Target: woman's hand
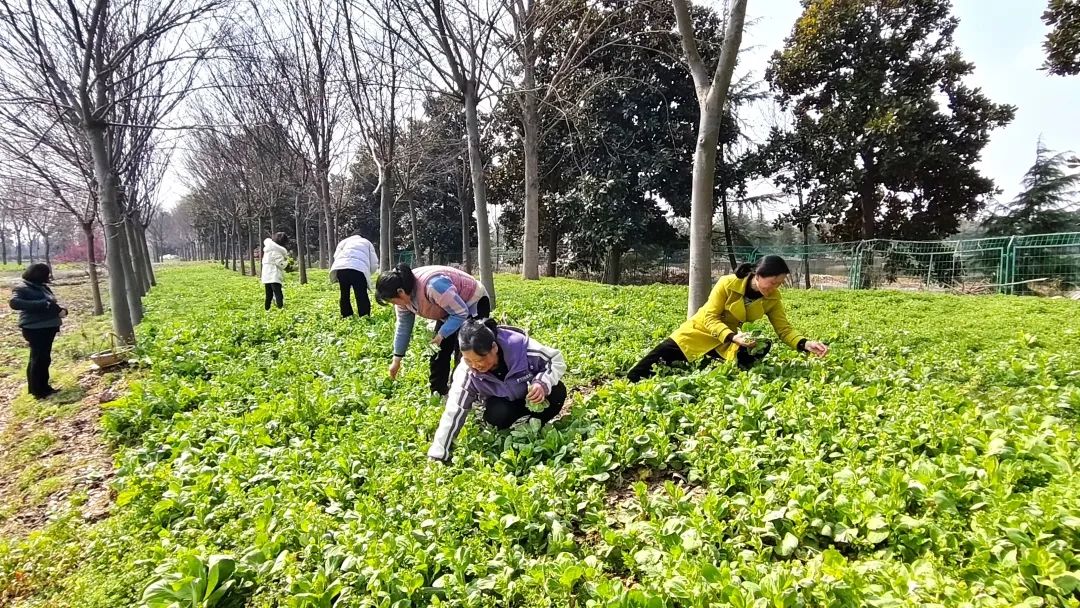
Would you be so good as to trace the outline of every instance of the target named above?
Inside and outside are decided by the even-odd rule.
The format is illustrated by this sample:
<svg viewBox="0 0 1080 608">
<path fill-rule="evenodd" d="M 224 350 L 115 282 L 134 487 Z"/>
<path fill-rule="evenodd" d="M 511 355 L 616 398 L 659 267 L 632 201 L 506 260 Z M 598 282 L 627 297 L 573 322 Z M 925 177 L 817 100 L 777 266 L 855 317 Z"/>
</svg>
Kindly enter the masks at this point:
<svg viewBox="0 0 1080 608">
<path fill-rule="evenodd" d="M 436 346 L 441 346 L 441 345 L 443 341 L 443 337 L 442 335 L 437 333 L 432 339 L 430 343 Z"/>
<path fill-rule="evenodd" d="M 536 404 L 542 402 L 546 396 L 546 391 L 543 385 L 538 382 L 534 382 L 530 387 L 525 399 L 530 403 Z"/>
<path fill-rule="evenodd" d="M 394 356 L 388 370 L 391 379 L 396 379 L 401 367 L 401 363 L 402 361 L 401 357 Z"/>
<path fill-rule="evenodd" d="M 828 345 L 817 341 L 807 341 L 804 345 L 804 350 L 818 357 L 823 357 L 827 355 L 829 351 Z"/>
<path fill-rule="evenodd" d="M 756 345 L 756 341 L 752 336 L 752 335 L 744 332 L 740 332 L 732 337 L 732 342 L 740 346 L 748 348 L 752 348 Z"/>
<path fill-rule="evenodd" d="M 58 314 L 58 316 L 62 319 L 67 317 L 68 315 L 68 309 L 63 307 L 60 307 Z"/>
</svg>

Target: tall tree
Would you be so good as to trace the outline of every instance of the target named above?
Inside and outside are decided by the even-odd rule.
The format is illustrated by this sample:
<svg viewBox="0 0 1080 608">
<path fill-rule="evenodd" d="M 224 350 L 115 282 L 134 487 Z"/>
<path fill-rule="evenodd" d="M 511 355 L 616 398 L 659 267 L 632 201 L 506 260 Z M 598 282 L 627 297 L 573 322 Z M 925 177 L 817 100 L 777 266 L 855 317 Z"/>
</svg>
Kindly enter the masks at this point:
<svg viewBox="0 0 1080 608">
<path fill-rule="evenodd" d="M 1047 34 L 1043 44 L 1047 56 L 1044 66 L 1051 74 L 1062 75 L 1075 75 L 1080 73 L 1080 0 L 1049 0 L 1047 7 L 1042 16 L 1043 22 L 1052 29 Z"/>
<path fill-rule="evenodd" d="M 963 83 L 975 66 L 963 59 L 952 40 L 958 21 L 952 16 L 950 0 L 803 0 L 803 11 L 783 49 L 773 55 L 766 75 L 782 106 L 795 114 L 794 130 L 802 140 L 816 141 L 829 154 L 812 154 L 808 159 L 809 179 L 816 180 L 828 206 L 827 219 L 835 225 L 832 237 L 845 239 L 904 238 L 943 238 L 957 231 L 961 218 L 972 217 L 995 191 L 994 183 L 975 168 L 992 130 L 1011 122 L 1015 108 L 991 102 L 982 92 Z"/>
<path fill-rule="evenodd" d="M 720 55 L 711 73 L 700 53 L 687 0 L 672 0 L 686 61 L 694 82 L 699 110 L 697 145 L 694 152 L 691 204 L 688 317 L 694 314 L 707 300 L 711 287 L 711 274 L 714 185 L 717 150 L 722 112 L 725 106 L 738 52 L 741 42 L 747 4 L 747 0 L 732 0 Z"/>
<path fill-rule="evenodd" d="M 465 112 L 468 155 L 478 232 L 478 260 L 481 280 L 494 304 L 496 300 L 491 259 L 490 230 L 484 160 L 481 144 L 479 102 L 492 92 L 493 78 L 503 59 L 496 45 L 498 22 L 504 17 L 504 8 L 499 0 L 400 0 L 398 26 L 408 44 L 430 69 L 430 75 L 434 84 L 461 103 Z"/>
<path fill-rule="evenodd" d="M 984 225 L 989 236 L 1031 235 L 1080 230 L 1080 173 L 1068 171 L 1069 158 L 1067 153 L 1056 153 L 1046 148 L 1041 140 L 1037 143 L 1036 160 L 1027 171 L 1022 182 L 1024 189 L 1015 199 L 1001 208 L 998 213 L 987 220 Z"/>
</svg>

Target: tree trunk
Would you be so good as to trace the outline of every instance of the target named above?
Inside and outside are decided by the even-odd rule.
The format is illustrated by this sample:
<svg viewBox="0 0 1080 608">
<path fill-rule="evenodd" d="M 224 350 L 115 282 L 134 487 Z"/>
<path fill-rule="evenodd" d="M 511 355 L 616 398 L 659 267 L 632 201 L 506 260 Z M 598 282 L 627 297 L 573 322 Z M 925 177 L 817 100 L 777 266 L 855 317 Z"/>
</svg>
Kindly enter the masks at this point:
<svg viewBox="0 0 1080 608">
<path fill-rule="evenodd" d="M 48 235 L 43 233 L 42 237 L 44 241 L 45 257 L 45 263 L 51 267 L 52 266 L 51 259 L 51 244 Z"/>
<path fill-rule="evenodd" d="M 622 253 L 617 248 L 613 247 L 608 250 L 605 259 L 605 268 L 603 280 L 604 284 L 618 285 L 621 277 L 621 257 Z"/>
<path fill-rule="evenodd" d="M 19 266 L 23 265 L 22 237 L 21 230 L 16 223 L 15 229 L 16 243 L 16 249 L 17 263 Z"/>
<path fill-rule="evenodd" d="M 137 326 L 141 322 L 143 314 L 141 300 L 143 294 L 141 281 L 135 270 L 135 261 L 132 257 L 133 248 L 131 244 L 130 232 L 126 216 L 121 218 L 120 233 L 120 239 L 122 270 L 125 274 L 125 294 L 128 305 L 128 310 L 133 326 Z"/>
<path fill-rule="evenodd" d="M 106 256 L 109 278 L 109 289 L 114 333 L 122 340 L 129 344 L 135 343 L 134 325 L 126 296 L 128 291 L 123 261 L 125 249 L 122 245 L 122 237 L 121 224 L 123 220 L 116 196 L 115 176 L 113 173 L 105 138 L 104 128 L 87 129 L 87 135 L 94 163 L 94 172 L 98 187 L 98 198 L 107 245 Z"/>
<path fill-rule="evenodd" d="M 860 202 L 861 236 L 862 240 L 869 240 L 875 238 L 875 220 L 878 204 L 877 195 L 876 164 L 871 153 L 863 151 L 860 155 L 863 162 L 863 176 L 860 182 L 859 190 Z"/>
<path fill-rule="evenodd" d="M 321 268 L 330 268 L 330 257 L 334 246 L 333 217 L 328 172 L 328 168 L 320 171 L 319 178 L 319 193 L 323 211 L 322 213 L 324 222 L 323 227 L 324 231 L 320 233 L 321 239 L 325 244 L 320 254 Z"/>
<path fill-rule="evenodd" d="M 131 251 L 132 268 L 136 278 L 139 289 L 140 299 L 148 293 L 150 285 L 146 271 L 146 262 L 144 253 L 136 226 L 136 221 L 129 216 L 126 220 L 127 228 L 127 234 Z"/>
<path fill-rule="evenodd" d="M 462 261 L 465 272 L 472 274 L 473 270 L 473 262 L 471 254 L 471 222 L 472 212 L 470 206 L 471 201 L 468 196 L 468 180 L 466 167 L 463 163 L 458 181 L 458 199 L 460 204 L 461 216 L 462 248 Z"/>
<path fill-rule="evenodd" d="M 256 268 L 257 258 L 255 251 L 255 243 L 253 242 L 253 231 L 256 236 L 261 234 L 262 221 L 260 216 L 257 220 L 257 226 L 254 231 L 249 226 L 248 239 L 248 247 L 253 277 L 259 277 L 259 272 Z"/>
<path fill-rule="evenodd" d="M 811 286 L 809 256 L 809 238 L 810 218 L 809 211 L 806 209 L 803 189 L 800 181 L 797 187 L 797 193 L 799 209 L 803 219 L 801 225 L 803 240 L 803 261 L 804 287 L 809 290 Z"/>
<path fill-rule="evenodd" d="M 731 228 L 731 222 L 727 198 L 727 193 L 726 189 L 721 189 L 721 200 L 722 218 L 725 236 L 725 241 L 728 252 L 728 256 L 731 272 L 734 272 L 738 264 L 734 249 L 733 235 Z"/>
<path fill-rule="evenodd" d="M 392 211 L 393 199 L 392 176 L 392 167 L 384 163 L 380 163 L 379 167 L 380 175 L 380 203 L 379 212 L 380 226 L 379 245 L 380 269 L 384 273 L 393 267 L 393 230 Z"/>
<path fill-rule="evenodd" d="M 741 40 L 747 0 L 735 0 L 730 9 L 719 62 L 710 82 L 699 81 L 705 69 L 700 57 L 696 58 L 695 83 L 699 105 L 699 121 L 692 176 L 690 243 L 689 293 L 687 315 L 691 316 L 707 301 L 711 288 L 711 275 L 713 199 L 717 145 L 721 114 L 726 103 L 736 59 Z M 686 2 L 674 2 L 677 20 L 684 39 L 684 50 L 688 45 L 687 39 L 693 37 L 693 23 L 688 23 L 689 15 Z"/>
<path fill-rule="evenodd" d="M 522 277 L 529 280 L 539 280 L 539 147 L 539 125 L 534 68 L 532 61 L 526 60 L 524 67 L 524 90 L 522 104 L 522 120 L 524 135 L 525 195 L 523 240 L 522 247 Z M 535 59 L 530 37 L 526 36 L 524 53 L 526 57 Z"/>
<path fill-rule="evenodd" d="M 408 202 L 409 206 L 411 229 L 411 234 L 414 253 L 414 265 L 418 266 L 422 265 L 421 260 L 421 251 L 418 236 L 415 203 L 411 196 Z"/>
<path fill-rule="evenodd" d="M 483 163 L 480 151 L 480 141 L 477 108 L 476 83 L 469 82 L 465 89 L 466 128 L 468 136 L 468 149 L 473 190 L 474 210 L 477 222 L 478 244 L 478 264 L 482 282 L 487 292 L 493 308 L 497 301 L 491 264 L 490 229 L 487 211 L 486 186 L 483 171 Z"/>
<path fill-rule="evenodd" d="M 296 257 L 298 265 L 300 284 L 307 284 L 306 237 L 304 233 L 304 225 L 300 201 L 300 195 L 298 191 L 294 198 L 295 208 L 295 226 L 297 238 L 297 253 Z"/>
<path fill-rule="evenodd" d="M 139 237 L 143 252 L 143 257 L 145 264 L 146 275 L 150 288 L 156 286 L 156 277 L 153 268 L 153 261 L 147 240 L 145 228 L 140 224 L 136 224 L 136 230 Z M 161 248 L 155 247 L 155 253 L 160 254 L 156 252 Z"/>
<path fill-rule="evenodd" d="M 8 262 L 8 257 L 7 236 L 2 222 L 0 222 L 0 263 L 6 266 Z"/>
<path fill-rule="evenodd" d="M 96 264 L 95 239 L 93 228 L 93 221 L 88 223 L 84 222 L 80 222 L 83 232 L 87 247 L 87 256 L 88 272 L 93 301 L 93 316 L 99 316 L 103 314 L 103 306 L 100 289 L 99 279 Z"/>
<path fill-rule="evenodd" d="M 550 277 L 555 277 L 557 273 L 557 266 L 559 235 L 556 227 L 556 223 L 552 216 L 554 211 L 549 211 L 548 218 L 549 229 L 548 236 L 547 274 Z"/>
</svg>

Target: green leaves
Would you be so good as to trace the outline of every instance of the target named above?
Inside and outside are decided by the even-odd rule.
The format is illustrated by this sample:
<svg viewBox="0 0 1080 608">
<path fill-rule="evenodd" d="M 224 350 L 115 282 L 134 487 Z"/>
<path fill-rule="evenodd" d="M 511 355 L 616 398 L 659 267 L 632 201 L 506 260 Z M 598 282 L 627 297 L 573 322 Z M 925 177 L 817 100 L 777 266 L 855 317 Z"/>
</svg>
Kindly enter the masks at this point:
<svg viewBox="0 0 1080 608">
<path fill-rule="evenodd" d="M 792 322 L 808 336 L 835 335 L 828 359 L 809 359 L 778 343 L 763 363 L 746 373 L 727 366 L 662 371 L 657 377 L 631 386 L 618 376 L 684 318 L 685 291 L 677 287 L 613 288 L 556 279 L 535 283 L 500 277 L 500 315 L 563 351 L 572 371 L 569 414 L 549 426 L 523 425 L 504 433 L 470 421 L 459 438 L 452 466 L 430 463 L 424 455 L 442 408 L 429 398 L 420 340 L 396 382 L 387 381 L 385 367 L 394 321 L 386 307 L 362 325 L 335 319 L 335 292 L 317 278 L 291 296 L 283 315 L 263 315 L 258 297 L 239 315 L 253 284 L 222 271 L 195 267 L 165 271 L 152 297 L 145 348 L 152 363 L 129 396 L 112 409 L 126 436 L 119 450 L 114 516 L 43 551 L 44 540 L 0 546 L 0 594 L 6 581 L 38 577 L 51 589 L 36 605 L 193 607 L 203 604 L 325 608 L 408 605 L 631 606 L 1022 605 L 1030 597 L 1065 606 L 1075 593 L 1080 561 L 1080 441 L 1067 404 L 1080 392 L 1080 379 L 1069 366 L 1080 346 L 1076 303 L 878 293 L 784 291 Z M 50 580 L 46 555 L 61 552 L 78 556 Z M 1056 336 L 1036 349 L 1017 341 L 1017 324 L 1029 335 Z M 223 294 L 209 303 L 203 297 L 208 283 Z M 200 360 L 198 374 L 174 362 Z"/>
</svg>

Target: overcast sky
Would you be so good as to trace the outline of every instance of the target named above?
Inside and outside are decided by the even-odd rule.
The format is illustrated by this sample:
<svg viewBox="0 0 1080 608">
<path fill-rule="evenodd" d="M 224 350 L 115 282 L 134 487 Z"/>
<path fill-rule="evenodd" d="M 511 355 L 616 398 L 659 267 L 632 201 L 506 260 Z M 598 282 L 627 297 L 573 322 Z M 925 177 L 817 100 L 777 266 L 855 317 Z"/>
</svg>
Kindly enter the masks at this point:
<svg viewBox="0 0 1080 608">
<path fill-rule="evenodd" d="M 965 58 L 975 64 L 975 71 L 968 82 L 982 88 L 992 101 L 1012 104 L 1017 107 L 1016 117 L 1010 125 L 993 132 L 991 142 L 984 151 L 980 169 L 1002 189 L 1002 201 L 1016 196 L 1023 174 L 1033 161 L 1037 139 L 1041 136 L 1048 147 L 1058 151 L 1070 150 L 1080 152 L 1080 77 L 1056 77 L 1039 70 L 1043 60 L 1041 45 L 1046 29 L 1040 18 L 1046 0 L 954 0 L 954 13 L 960 20 L 956 41 Z M 799 0 L 749 0 L 748 19 L 752 22 L 744 36 L 744 51 L 740 57 L 739 73 L 752 72 L 762 77 L 769 56 L 783 44 L 801 10 Z M 162 187 L 163 202 L 170 208 L 186 191 L 178 172 L 181 159 L 179 154 L 173 158 L 173 168 Z M 755 121 L 752 113 L 747 120 Z"/>
</svg>

